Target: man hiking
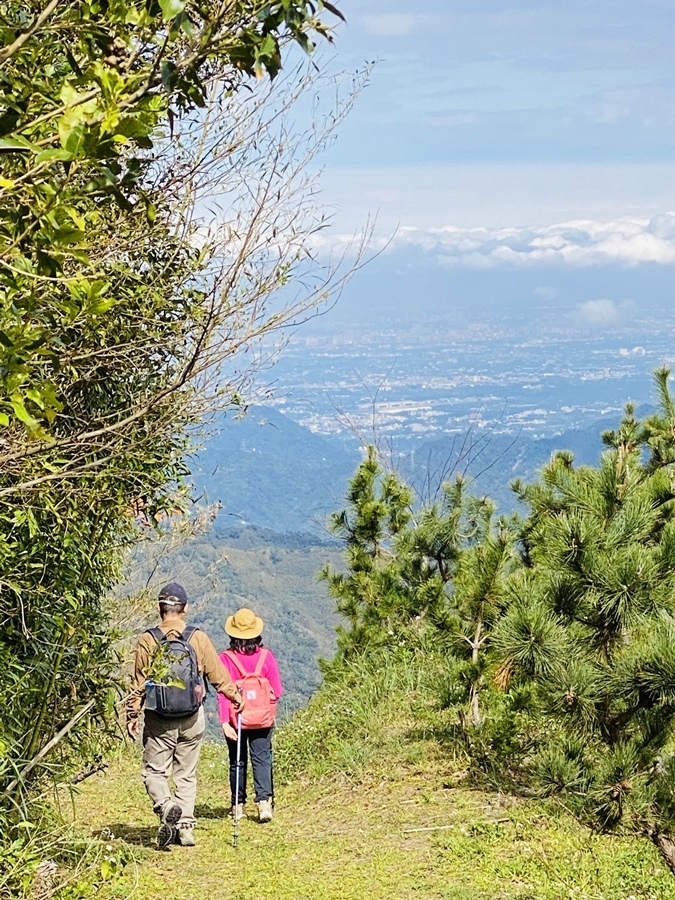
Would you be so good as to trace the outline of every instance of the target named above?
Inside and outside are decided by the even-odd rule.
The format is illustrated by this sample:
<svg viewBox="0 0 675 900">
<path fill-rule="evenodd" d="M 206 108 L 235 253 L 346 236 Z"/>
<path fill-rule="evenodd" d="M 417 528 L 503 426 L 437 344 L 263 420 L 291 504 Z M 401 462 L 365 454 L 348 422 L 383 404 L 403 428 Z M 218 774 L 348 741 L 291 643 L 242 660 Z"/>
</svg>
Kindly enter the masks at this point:
<svg viewBox="0 0 675 900">
<path fill-rule="evenodd" d="M 239 709 L 243 704 L 240 694 L 207 635 L 186 622 L 188 603 L 186 591 L 180 584 L 170 583 L 161 589 L 158 599 L 159 625 L 144 632 L 139 638 L 135 653 L 131 690 L 127 706 L 127 730 L 133 741 L 138 738 L 140 709 L 144 706 L 142 771 L 146 790 L 160 819 L 157 841 L 159 847 L 166 850 L 173 841 L 185 846 L 194 846 L 194 811 L 197 782 L 196 770 L 205 729 L 203 702 L 205 694 L 204 677 Z M 170 774 L 176 790 L 172 796 L 169 785 Z"/>
</svg>

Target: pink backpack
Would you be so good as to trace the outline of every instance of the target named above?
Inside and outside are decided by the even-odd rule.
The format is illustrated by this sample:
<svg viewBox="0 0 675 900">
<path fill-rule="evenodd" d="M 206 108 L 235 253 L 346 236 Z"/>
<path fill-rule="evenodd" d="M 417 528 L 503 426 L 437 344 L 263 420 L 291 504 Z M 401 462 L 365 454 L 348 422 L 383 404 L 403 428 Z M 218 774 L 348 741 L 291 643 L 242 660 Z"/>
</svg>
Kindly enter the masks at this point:
<svg viewBox="0 0 675 900">
<path fill-rule="evenodd" d="M 234 652 L 227 650 L 226 654 L 236 667 L 241 676 L 236 683 L 242 693 L 245 702 L 242 714 L 242 727 L 248 729 L 268 728 L 274 725 L 275 719 L 276 699 L 271 686 L 267 678 L 260 674 L 267 658 L 268 650 L 264 648 L 259 651 L 259 657 L 254 671 L 250 674 L 245 670 Z M 236 714 L 232 709 L 232 714 L 235 718 L 236 725 Z"/>
</svg>

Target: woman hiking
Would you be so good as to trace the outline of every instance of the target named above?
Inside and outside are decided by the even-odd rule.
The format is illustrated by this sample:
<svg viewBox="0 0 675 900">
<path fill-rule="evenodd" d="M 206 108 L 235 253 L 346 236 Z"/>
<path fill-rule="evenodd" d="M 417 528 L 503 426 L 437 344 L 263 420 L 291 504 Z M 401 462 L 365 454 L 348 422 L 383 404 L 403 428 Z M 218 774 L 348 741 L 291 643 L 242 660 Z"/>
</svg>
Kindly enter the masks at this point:
<svg viewBox="0 0 675 900">
<path fill-rule="evenodd" d="M 238 820 L 245 817 L 247 758 L 250 754 L 258 816 L 260 823 L 272 821 L 273 815 L 272 740 L 277 700 L 282 696 L 283 690 L 276 660 L 271 651 L 262 645 L 263 620 L 248 608 L 243 608 L 227 618 L 224 628 L 230 639 L 230 647 L 219 656 L 247 700 L 242 721 L 241 744 L 238 762 L 237 757 L 237 710 L 228 698 L 219 693 L 219 712 L 223 733 L 227 741 L 230 765 L 230 784 L 232 799 L 232 815 Z M 237 765 L 239 765 L 239 777 L 237 780 Z"/>
</svg>

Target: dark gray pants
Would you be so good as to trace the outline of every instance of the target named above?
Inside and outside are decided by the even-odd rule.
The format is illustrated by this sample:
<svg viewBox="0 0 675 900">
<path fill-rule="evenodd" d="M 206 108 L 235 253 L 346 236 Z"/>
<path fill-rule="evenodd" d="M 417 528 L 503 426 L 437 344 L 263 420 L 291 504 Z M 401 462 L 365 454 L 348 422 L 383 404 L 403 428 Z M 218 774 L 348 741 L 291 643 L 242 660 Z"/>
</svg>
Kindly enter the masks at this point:
<svg viewBox="0 0 675 900">
<path fill-rule="evenodd" d="M 272 798 L 273 794 L 272 765 L 272 737 L 273 727 L 263 729 L 252 729 L 242 730 L 241 752 L 239 766 L 239 797 L 235 799 L 237 768 L 237 742 L 227 739 L 230 765 L 230 782 L 232 802 L 245 803 L 246 799 L 247 758 L 250 751 L 256 803 Z"/>
</svg>

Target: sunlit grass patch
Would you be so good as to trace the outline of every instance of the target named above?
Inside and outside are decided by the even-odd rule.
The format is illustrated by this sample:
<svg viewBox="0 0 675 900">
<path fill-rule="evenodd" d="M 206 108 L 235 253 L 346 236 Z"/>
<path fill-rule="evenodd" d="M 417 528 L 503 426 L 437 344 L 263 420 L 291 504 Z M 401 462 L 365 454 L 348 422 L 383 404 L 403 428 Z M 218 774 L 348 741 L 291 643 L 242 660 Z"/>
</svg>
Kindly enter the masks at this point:
<svg viewBox="0 0 675 900">
<path fill-rule="evenodd" d="M 315 780 L 295 779 L 279 788 L 275 821 L 264 827 L 251 818 L 241 822 L 238 851 L 232 849 L 232 824 L 225 816 L 228 798 L 226 757 L 223 746 L 206 746 L 201 764 L 198 846 L 161 853 L 151 848 L 156 824 L 140 780 L 137 759 L 120 760 L 113 771 L 88 783 L 76 802 L 78 819 L 87 820 L 95 833 L 105 825 L 123 825 L 111 842 L 131 847 L 135 860 L 97 891 L 101 899 L 131 896 L 143 900 L 164 900 L 169 883 L 174 896 L 186 900 L 237 898 L 244 900 L 384 900 L 403 897 L 443 900 L 614 900 L 675 900 L 675 879 L 667 872 L 654 848 L 640 838 L 595 835 L 559 807 L 451 785 L 449 766 L 435 754 L 418 767 L 392 758 L 389 770 L 364 771 L 357 782 L 343 775 Z"/>
<path fill-rule="evenodd" d="M 109 772 L 85 783 L 75 801 L 75 821 L 113 845 L 114 852 L 130 852 L 132 860 L 96 890 L 101 900 L 130 897 L 140 900 L 165 900 L 169 888 L 173 897 L 188 900 L 391 900 L 406 898 L 432 900 L 675 900 L 675 881 L 653 846 L 640 837 L 594 834 L 557 803 L 513 797 L 500 792 L 476 789 L 467 779 L 466 759 L 436 738 L 445 725 L 444 713 L 422 683 L 421 668 L 408 658 L 401 667 L 391 666 L 376 683 L 355 665 L 343 681 L 326 685 L 311 704 L 277 733 L 275 750 L 277 807 L 274 822 L 261 827 L 254 817 L 253 803 L 248 804 L 249 818 L 241 822 L 238 850 L 232 848 L 232 822 L 225 817 L 229 806 L 228 761 L 224 744 L 205 744 L 199 770 L 197 847 L 158 852 L 153 847 L 157 824 L 141 782 L 139 753 L 122 754 Z"/>
</svg>

